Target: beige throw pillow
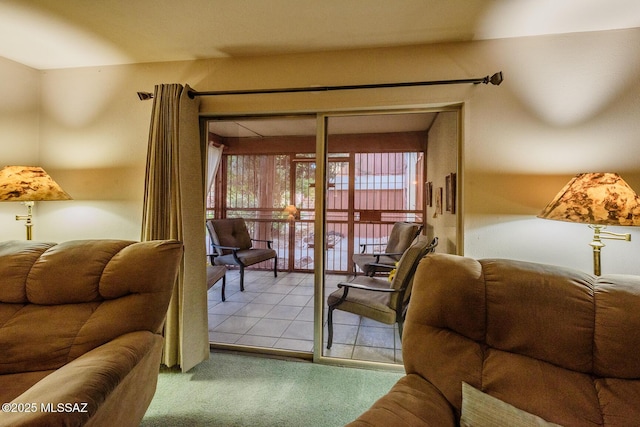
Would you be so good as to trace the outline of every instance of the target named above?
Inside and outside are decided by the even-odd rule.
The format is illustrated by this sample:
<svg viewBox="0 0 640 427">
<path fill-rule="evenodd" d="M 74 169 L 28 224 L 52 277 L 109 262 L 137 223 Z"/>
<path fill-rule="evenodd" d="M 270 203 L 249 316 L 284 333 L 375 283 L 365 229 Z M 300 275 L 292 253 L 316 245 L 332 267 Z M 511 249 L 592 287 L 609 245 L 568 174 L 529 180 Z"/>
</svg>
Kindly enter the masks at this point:
<svg viewBox="0 0 640 427">
<path fill-rule="evenodd" d="M 511 405 L 472 387 L 463 381 L 462 386 L 462 402 L 460 426 L 465 427 L 533 427 L 548 426 L 561 427 L 557 424 L 550 423 L 539 417 L 519 409 Z"/>
</svg>

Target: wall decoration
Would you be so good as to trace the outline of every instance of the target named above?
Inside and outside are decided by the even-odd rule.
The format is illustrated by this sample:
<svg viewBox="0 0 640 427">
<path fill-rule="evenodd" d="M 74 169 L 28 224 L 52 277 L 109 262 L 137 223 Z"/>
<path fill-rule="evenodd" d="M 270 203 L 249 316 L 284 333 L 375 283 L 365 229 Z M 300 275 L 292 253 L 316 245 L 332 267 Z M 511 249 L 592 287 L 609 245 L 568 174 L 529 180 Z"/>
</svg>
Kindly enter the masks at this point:
<svg viewBox="0 0 640 427">
<path fill-rule="evenodd" d="M 441 215 L 443 212 L 443 205 L 442 201 L 443 193 L 443 189 L 442 187 L 438 187 L 436 191 L 436 199 L 435 204 L 436 202 L 436 207 L 434 217 L 437 215 Z"/>
<path fill-rule="evenodd" d="M 430 181 L 425 183 L 425 192 L 426 192 L 425 196 L 426 200 L 426 204 L 429 208 L 433 206 L 433 183 Z"/>
<path fill-rule="evenodd" d="M 446 211 L 455 214 L 456 210 L 456 173 L 452 173 L 446 176 L 445 184 L 446 188 Z"/>
</svg>

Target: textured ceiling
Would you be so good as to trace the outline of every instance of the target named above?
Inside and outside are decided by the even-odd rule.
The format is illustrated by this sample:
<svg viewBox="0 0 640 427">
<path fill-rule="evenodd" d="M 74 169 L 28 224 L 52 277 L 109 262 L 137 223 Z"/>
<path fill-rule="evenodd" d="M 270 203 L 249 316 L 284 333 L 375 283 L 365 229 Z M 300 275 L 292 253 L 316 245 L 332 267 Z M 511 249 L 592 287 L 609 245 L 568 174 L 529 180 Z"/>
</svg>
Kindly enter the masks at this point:
<svg viewBox="0 0 640 427">
<path fill-rule="evenodd" d="M 180 2 L 173 0 L 0 0 L 0 56 L 16 61 L 37 69 L 46 69 L 228 57 L 265 55 L 434 43 L 636 27 L 640 27 L 640 0 L 321 0 L 191 0 Z"/>
<path fill-rule="evenodd" d="M 383 114 L 359 115 L 331 117 L 329 121 L 329 134 L 357 134 L 425 131 L 429 129 L 435 118 L 437 113 L 422 112 L 417 113 Z M 273 118 L 239 119 L 215 121 L 209 121 L 209 131 L 220 136 L 241 138 L 248 137 L 295 136 L 314 136 L 317 132 L 316 128 L 317 124 L 315 116 L 303 116 L 295 118 Z"/>
</svg>

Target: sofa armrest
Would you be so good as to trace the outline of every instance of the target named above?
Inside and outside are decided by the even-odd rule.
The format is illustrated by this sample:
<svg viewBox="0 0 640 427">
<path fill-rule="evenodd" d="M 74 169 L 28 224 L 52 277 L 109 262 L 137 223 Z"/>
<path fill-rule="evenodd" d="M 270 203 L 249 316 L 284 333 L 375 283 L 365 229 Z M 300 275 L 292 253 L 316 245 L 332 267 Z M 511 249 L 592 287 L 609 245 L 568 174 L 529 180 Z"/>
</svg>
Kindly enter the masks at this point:
<svg viewBox="0 0 640 427">
<path fill-rule="evenodd" d="M 138 426 L 155 392 L 159 369 L 163 341 L 161 336 L 147 331 L 138 331 L 123 335 L 88 352 L 51 373 L 15 399 L 10 403 L 28 405 L 35 410 L 28 412 L 1 412 L 0 417 L 0 427 L 10 426 L 14 427 L 40 425 L 53 426 L 76 425 L 101 425 Z"/>
<path fill-rule="evenodd" d="M 453 408 L 438 389 L 426 380 L 415 374 L 408 374 L 397 382 L 388 393 L 379 399 L 365 412 L 345 427 L 401 426 L 452 427 L 457 425 L 456 416 Z"/>
</svg>

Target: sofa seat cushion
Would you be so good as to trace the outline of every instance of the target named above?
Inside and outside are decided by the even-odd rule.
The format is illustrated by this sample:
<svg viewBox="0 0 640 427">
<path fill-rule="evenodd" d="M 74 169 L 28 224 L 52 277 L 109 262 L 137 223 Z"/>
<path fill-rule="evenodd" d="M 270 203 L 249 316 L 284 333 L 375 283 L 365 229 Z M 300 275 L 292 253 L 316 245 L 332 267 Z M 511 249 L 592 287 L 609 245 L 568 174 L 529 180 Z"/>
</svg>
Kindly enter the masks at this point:
<svg viewBox="0 0 640 427">
<path fill-rule="evenodd" d="M 408 374 L 397 382 L 388 393 L 375 402 L 371 408 L 356 420 L 346 426 L 351 427 L 382 426 L 407 427 L 422 426 L 440 427 L 455 426 L 456 422 L 454 411 L 445 398 L 432 384 L 415 374 Z"/>
<path fill-rule="evenodd" d="M 604 425 L 610 426 L 621 425 L 631 425 L 631 423 L 637 423 L 640 418 L 640 380 L 629 380 L 609 378 L 595 379 L 595 384 L 601 404 L 601 407 Z M 624 416 L 619 415 L 624 413 Z"/>
<path fill-rule="evenodd" d="M 55 370 L 47 370 L 45 371 L 39 371 L 19 373 L 0 375 L 0 402 L 4 403 L 6 402 L 10 402 L 51 373 Z"/>
</svg>

